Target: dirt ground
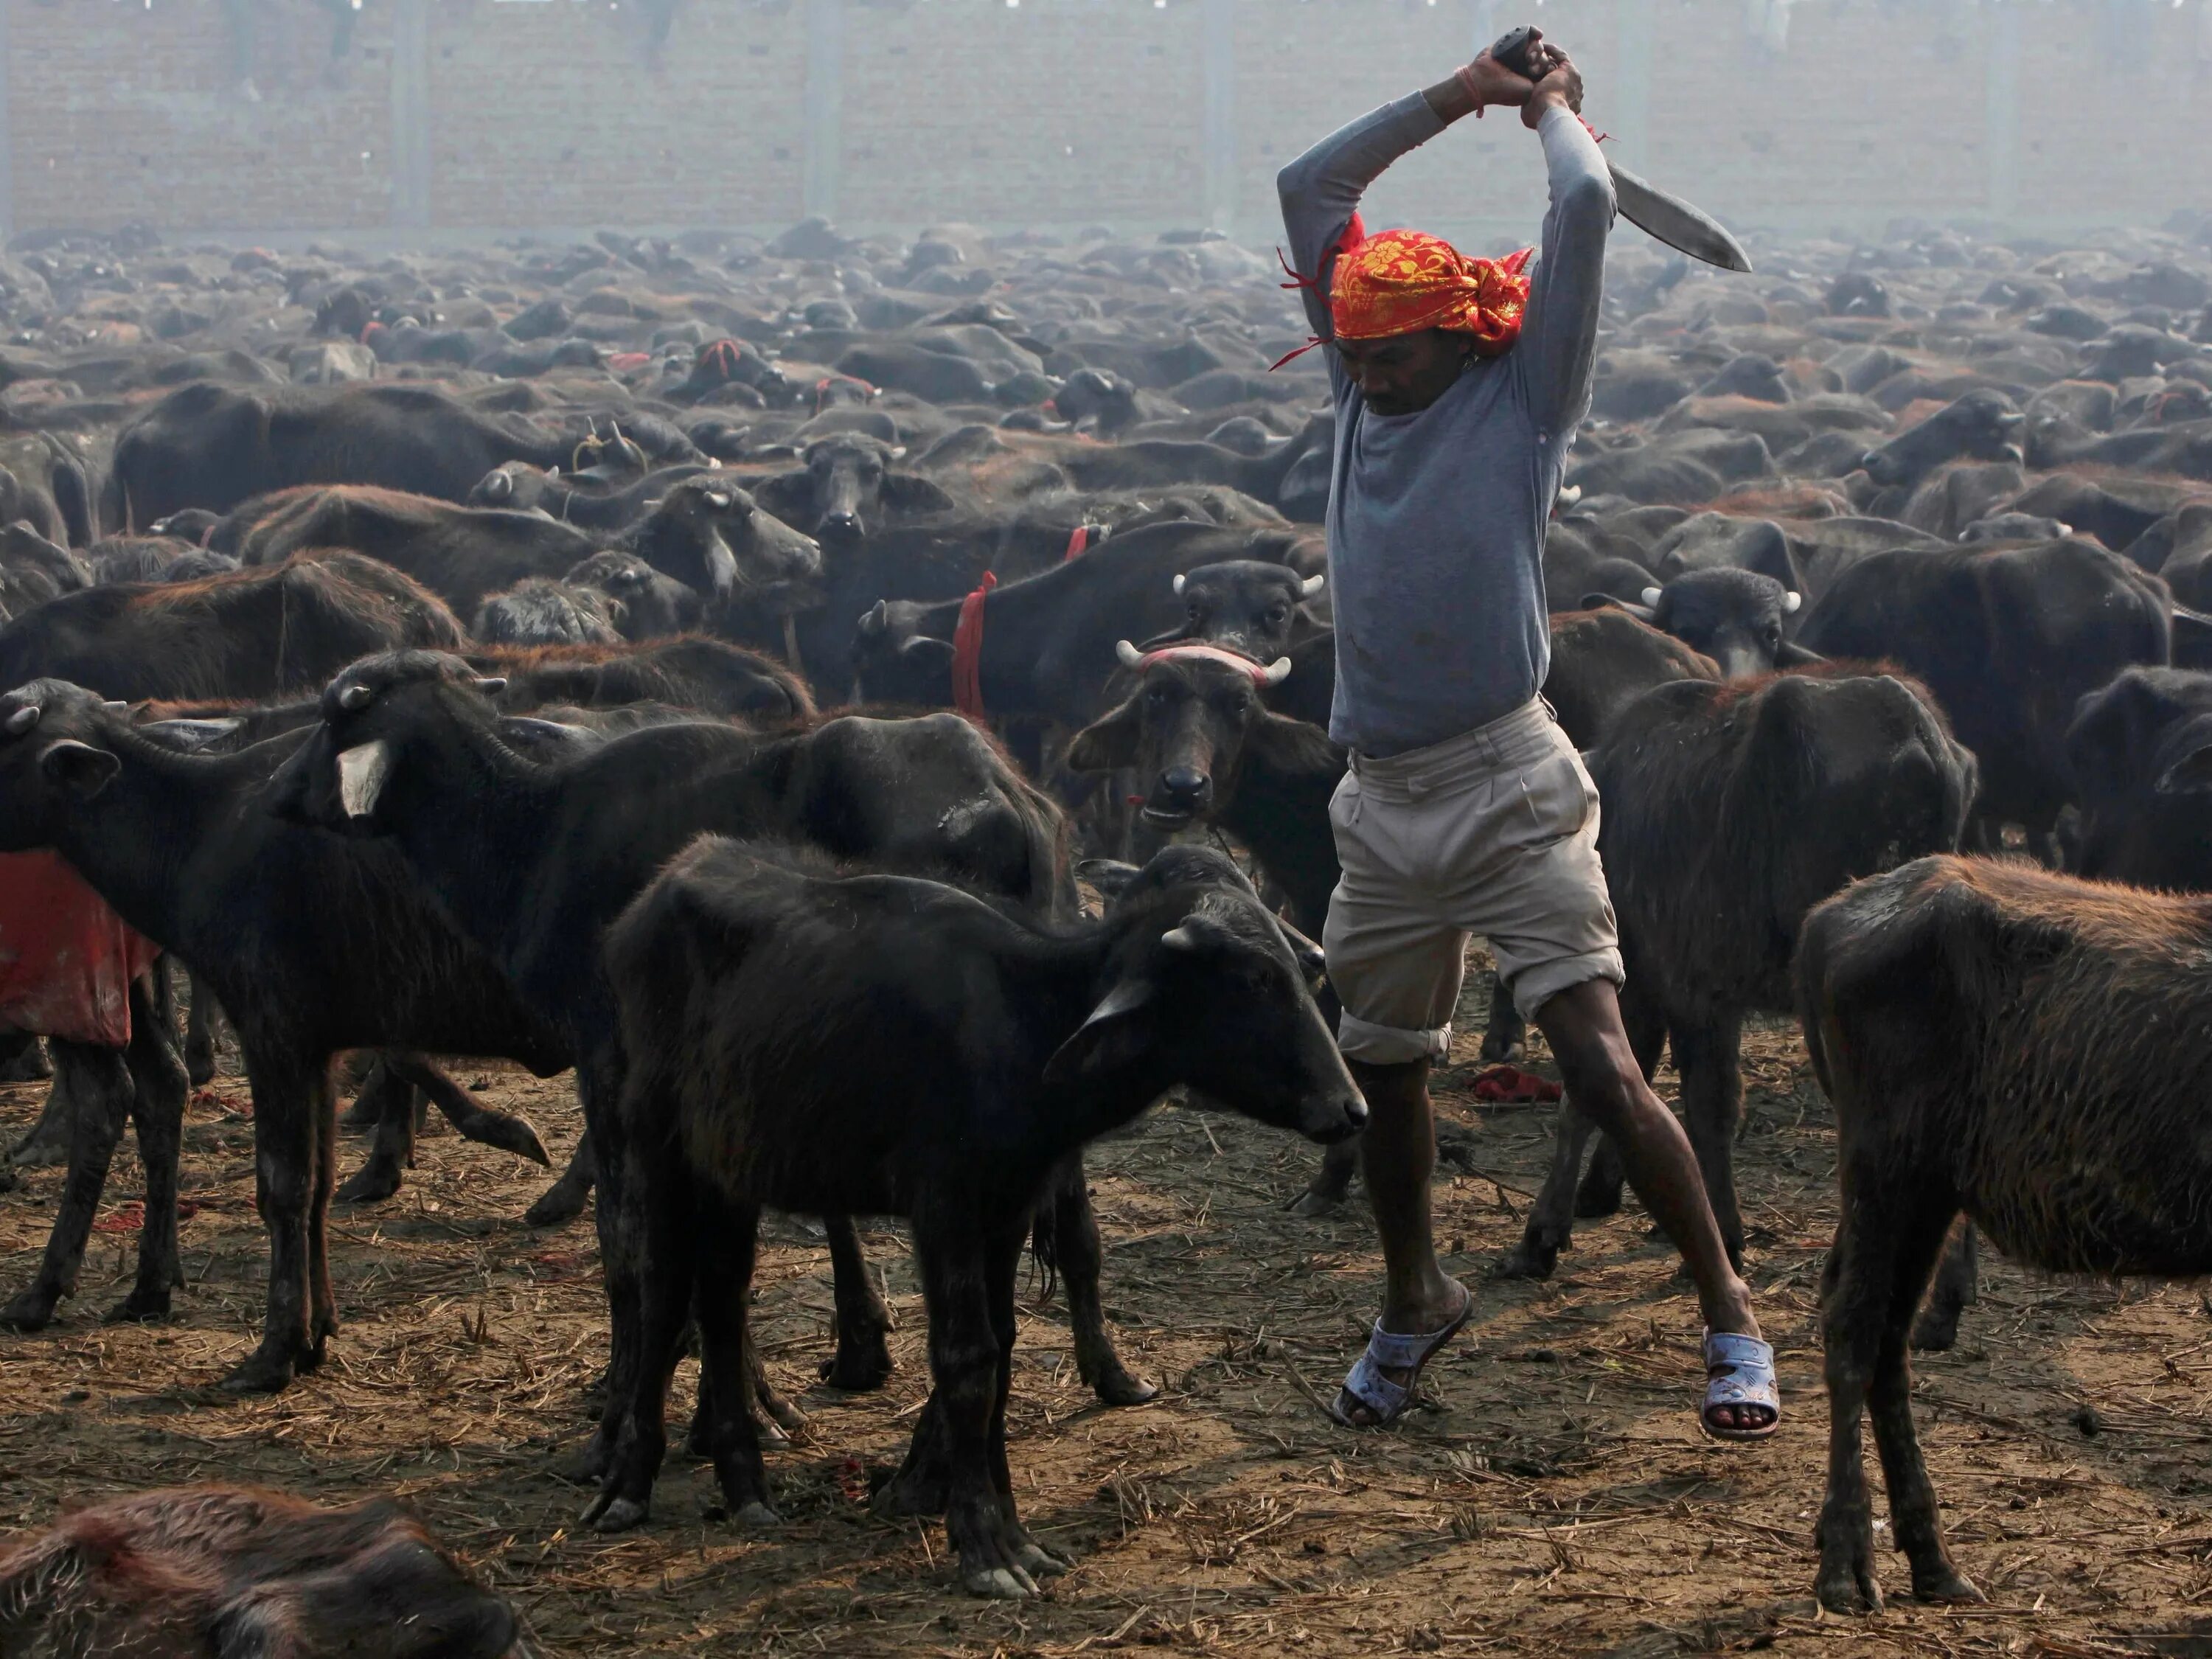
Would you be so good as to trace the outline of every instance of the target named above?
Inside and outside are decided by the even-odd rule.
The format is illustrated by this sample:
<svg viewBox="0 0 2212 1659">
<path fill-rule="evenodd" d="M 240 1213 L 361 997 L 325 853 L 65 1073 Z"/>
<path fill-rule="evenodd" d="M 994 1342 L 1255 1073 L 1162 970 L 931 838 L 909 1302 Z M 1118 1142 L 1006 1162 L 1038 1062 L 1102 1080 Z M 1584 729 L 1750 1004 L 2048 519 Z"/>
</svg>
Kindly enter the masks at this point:
<svg viewBox="0 0 2212 1659">
<path fill-rule="evenodd" d="M 196 1099 L 186 1128 L 185 1289 L 170 1324 L 107 1328 L 97 1316 L 126 1289 L 138 1165 L 120 1157 L 81 1294 L 46 1334 L 0 1336 L 0 1528 L 33 1524 L 95 1495 L 197 1480 L 249 1480 L 337 1500 L 374 1491 L 403 1495 L 481 1576 L 514 1598 L 547 1655 L 730 1654 L 1066 1656 L 1116 1649 L 1362 1656 L 1400 1651 L 1665 1654 L 1756 1649 L 1962 1654 L 2212 1654 L 2212 1490 L 2204 1474 L 2212 1325 L 2197 1288 L 2049 1282 L 1995 1263 L 1956 1351 L 1919 1364 L 1917 1405 L 1957 1557 L 1991 1602 L 1963 1610 L 1914 1607 L 1900 1557 L 1884 1568 L 1893 1610 L 1873 1622 L 1817 1617 L 1808 1595 L 1826 1445 L 1814 1296 L 1834 1210 L 1832 1131 L 1793 1031 L 1775 1025 L 1750 1041 L 1748 1121 L 1739 1156 L 1760 1312 L 1779 1351 L 1787 1419 L 1762 1448 L 1720 1447 L 1698 1435 L 1696 1304 L 1639 1211 L 1588 1224 L 1550 1284 L 1488 1282 L 1485 1268 L 1515 1239 L 1547 1150 L 1549 1110 L 1473 1106 L 1471 1037 L 1442 1077 L 1446 1112 L 1475 1131 L 1477 1173 L 1445 1171 L 1437 1196 L 1439 1241 L 1480 1297 L 1476 1322 L 1429 1374 L 1433 1404 L 1390 1435 L 1340 1432 L 1316 1409 L 1356 1351 L 1376 1298 L 1380 1261 L 1360 1203 L 1318 1223 L 1286 1215 L 1314 1151 L 1239 1121 L 1166 1108 L 1091 1160 L 1109 1254 L 1106 1303 L 1132 1366 L 1164 1386 L 1149 1407 L 1103 1410 L 1076 1379 L 1058 1305 L 1028 1306 L 1018 1353 L 1011 1460 L 1029 1524 L 1077 1564 L 1039 1602 L 984 1604 L 958 1592 L 938 1528 L 876 1522 L 859 1501 L 870 1468 L 895 1463 L 927 1388 L 920 1303 L 901 1234 L 883 1227 L 866 1236 L 900 1314 L 896 1376 L 875 1396 L 842 1397 L 809 1384 L 829 1346 L 829 1263 L 799 1224 L 778 1220 L 763 1258 L 759 1326 L 773 1372 L 811 1415 L 811 1434 L 769 1456 L 784 1526 L 750 1535 L 718 1519 L 705 1468 L 672 1456 L 647 1530 L 605 1539 L 574 1526 L 588 1494 L 552 1474 L 556 1451 L 575 1442 L 607 1342 L 589 1219 L 545 1234 L 519 1220 L 544 1172 L 440 1133 L 394 1200 L 339 1214 L 332 1248 L 343 1327 L 323 1371 L 276 1398 L 233 1401 L 208 1389 L 257 1332 L 265 1257 L 252 1208 L 252 1127 L 241 1084 L 227 1078 Z M 567 1083 L 464 1065 L 489 1101 L 528 1114 L 562 1156 L 579 1127 Z M 27 1280 L 52 1217 L 60 1171 L 34 1170 L 0 1205 L 7 1287 Z M 41 1089 L 0 1090 L 0 1129 L 11 1139 L 33 1118 Z"/>
</svg>

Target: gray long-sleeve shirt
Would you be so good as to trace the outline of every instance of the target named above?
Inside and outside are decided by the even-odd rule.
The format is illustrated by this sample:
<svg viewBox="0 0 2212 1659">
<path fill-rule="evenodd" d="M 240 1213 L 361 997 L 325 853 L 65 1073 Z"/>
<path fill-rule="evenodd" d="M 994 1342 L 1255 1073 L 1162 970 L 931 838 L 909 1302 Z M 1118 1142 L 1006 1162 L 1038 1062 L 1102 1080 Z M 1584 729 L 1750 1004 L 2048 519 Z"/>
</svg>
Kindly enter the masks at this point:
<svg viewBox="0 0 2212 1659">
<path fill-rule="evenodd" d="M 1615 208 L 1609 172 L 1595 141 L 1571 112 L 1554 107 L 1539 123 L 1552 200 L 1519 343 L 1502 357 L 1477 360 L 1437 403 L 1415 415 L 1375 415 L 1333 352 L 1328 353 L 1337 424 L 1327 532 L 1338 669 L 1329 734 L 1357 752 L 1379 759 L 1441 742 L 1504 716 L 1537 695 L 1550 666 L 1542 556 L 1546 530 L 1575 428 L 1589 410 L 1606 245 Z M 1444 129 L 1421 93 L 1414 93 L 1345 126 L 1280 171 L 1278 182 L 1293 265 L 1318 282 L 1304 297 L 1316 333 L 1329 338 L 1330 250 L 1342 235 L 1365 189 L 1392 161 Z"/>
</svg>

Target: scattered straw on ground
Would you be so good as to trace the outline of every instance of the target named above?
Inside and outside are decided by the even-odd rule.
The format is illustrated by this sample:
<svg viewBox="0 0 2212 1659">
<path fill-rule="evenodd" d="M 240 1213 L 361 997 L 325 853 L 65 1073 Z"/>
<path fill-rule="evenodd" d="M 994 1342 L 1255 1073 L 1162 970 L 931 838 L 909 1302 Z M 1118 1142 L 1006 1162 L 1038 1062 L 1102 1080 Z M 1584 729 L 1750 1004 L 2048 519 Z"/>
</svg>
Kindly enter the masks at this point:
<svg viewBox="0 0 2212 1659">
<path fill-rule="evenodd" d="M 242 1084 L 227 1078 L 194 1103 L 186 1133 L 185 1288 L 173 1323 L 105 1328 L 96 1316 L 127 1289 L 131 1234 L 100 1231 L 79 1296 L 47 1334 L 0 1336 L 0 1528 L 31 1524 L 101 1493 L 198 1480 L 253 1480 L 327 1498 L 396 1492 L 523 1610 L 548 1654 L 1072 1655 L 1121 1649 L 1312 1654 L 1802 1651 L 1847 1642 L 1869 1653 L 2096 1655 L 2212 1650 L 2212 1499 L 2204 1483 L 2212 1328 L 2195 1289 L 2044 1282 L 1999 1264 L 1955 1351 L 1918 1366 L 1917 1406 L 1958 1556 L 1992 1605 L 1954 1611 L 1912 1607 L 1899 1557 L 1884 1566 L 1893 1611 L 1873 1623 L 1817 1618 L 1808 1596 L 1826 1444 L 1814 1299 L 1834 1208 L 1832 1133 L 1791 1030 L 1753 1035 L 1741 1170 L 1760 1311 L 1780 1352 L 1787 1422 L 1763 1448 L 1719 1447 L 1697 1433 L 1696 1304 L 1639 1211 L 1584 1227 L 1551 1284 L 1486 1283 L 1541 1176 L 1549 1111 L 1472 1107 L 1470 1041 L 1442 1079 L 1448 1115 L 1475 1131 L 1479 1173 L 1446 1171 L 1438 1193 L 1439 1242 L 1480 1296 L 1475 1323 L 1429 1374 L 1434 1404 L 1389 1436 L 1340 1432 L 1316 1409 L 1356 1351 L 1376 1300 L 1379 1259 L 1359 1200 L 1320 1223 L 1285 1214 L 1316 1154 L 1242 1122 L 1167 1109 L 1091 1160 L 1109 1253 L 1106 1302 L 1131 1365 L 1164 1385 L 1146 1408 L 1102 1410 L 1077 1380 L 1057 1307 L 1027 1308 L 1018 1354 L 1011 1462 L 1030 1523 L 1078 1564 L 1040 1602 L 1010 1607 L 959 1594 L 937 1528 L 877 1522 L 855 1499 L 870 1468 L 895 1463 L 925 1391 L 921 1308 L 902 1235 L 884 1227 L 866 1236 L 900 1314 L 896 1375 L 879 1395 L 847 1399 L 810 1384 L 830 1340 L 828 1260 L 799 1223 L 777 1219 L 762 1259 L 759 1323 L 771 1366 L 811 1415 L 811 1435 L 769 1457 L 785 1526 L 756 1536 L 720 1520 L 704 1468 L 672 1458 L 648 1529 L 608 1540 L 574 1527 L 587 1495 L 553 1474 L 557 1451 L 577 1442 L 606 1342 L 590 1223 L 534 1232 L 519 1220 L 544 1173 L 441 1133 L 394 1200 L 335 1218 L 334 1267 L 344 1324 L 325 1370 L 276 1398 L 231 1401 L 207 1388 L 254 1340 L 264 1268 Z M 59 1172 L 33 1171 L 0 1205 L 9 1287 L 27 1278 L 53 1212 Z M 578 1128 L 568 1085 L 463 1066 L 493 1103 L 527 1112 L 562 1153 Z M 118 1158 L 103 1224 L 126 1220 L 141 1176 L 129 1152 Z M 0 1090 L 0 1125 L 19 1133 L 43 1091 Z M 2077 1427 L 2082 1403 L 2094 1401 L 2102 1431 Z"/>
</svg>

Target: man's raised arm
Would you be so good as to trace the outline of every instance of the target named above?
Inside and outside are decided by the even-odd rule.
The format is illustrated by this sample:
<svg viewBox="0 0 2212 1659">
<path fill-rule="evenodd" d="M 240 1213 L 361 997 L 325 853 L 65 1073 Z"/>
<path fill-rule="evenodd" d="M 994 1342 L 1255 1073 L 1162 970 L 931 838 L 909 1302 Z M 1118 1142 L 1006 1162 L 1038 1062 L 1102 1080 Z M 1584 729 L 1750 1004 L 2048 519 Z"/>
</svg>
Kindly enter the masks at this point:
<svg viewBox="0 0 2212 1659">
<path fill-rule="evenodd" d="M 1561 77 L 1573 74 L 1570 64 L 1540 84 L 1527 112 L 1542 141 L 1549 178 L 1551 204 L 1544 226 L 1541 260 L 1534 275 L 1521 346 L 1533 410 L 1541 431 L 1554 434 L 1579 422 L 1590 404 L 1602 287 L 1606 242 L 1617 207 L 1609 169 L 1595 141 L 1572 107 L 1579 100 L 1578 77 L 1570 91 Z"/>
</svg>

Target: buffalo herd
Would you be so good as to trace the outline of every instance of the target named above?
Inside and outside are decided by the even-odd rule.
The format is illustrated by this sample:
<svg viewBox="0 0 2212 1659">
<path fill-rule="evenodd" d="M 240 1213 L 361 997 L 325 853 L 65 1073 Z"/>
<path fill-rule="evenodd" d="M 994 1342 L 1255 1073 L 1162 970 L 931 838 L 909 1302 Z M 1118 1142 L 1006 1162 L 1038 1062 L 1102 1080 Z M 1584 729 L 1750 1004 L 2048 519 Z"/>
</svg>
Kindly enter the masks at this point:
<svg viewBox="0 0 2212 1659">
<path fill-rule="evenodd" d="M 49 1106 L 15 1158 L 68 1164 L 47 1251 L 0 1322 L 35 1332 L 74 1291 L 112 1152 L 134 1127 L 148 1174 L 137 1281 L 117 1318 L 173 1313 L 179 1126 L 227 1027 L 250 1085 L 269 1270 L 264 1328 L 226 1386 L 280 1390 L 342 1341 L 326 1249 L 331 1205 L 397 1191 L 426 1099 L 472 1138 L 545 1164 L 538 1133 L 447 1077 L 447 1056 L 573 1075 L 586 1131 L 529 1222 L 594 1215 L 613 1340 L 597 1429 L 582 1454 L 601 1530 L 648 1521 L 675 1358 L 696 1343 L 702 1395 L 690 1432 L 740 1526 L 776 1520 L 762 1449 L 793 1418 L 759 1364 L 746 1310 L 763 1207 L 819 1219 L 836 1274 L 835 1386 L 882 1383 L 889 1319 L 854 1218 L 893 1214 L 912 1226 L 935 1388 L 879 1510 L 941 1517 L 970 1591 L 1020 1600 L 1064 1564 L 1021 1523 L 1006 1442 L 1019 1256 L 1036 1249 L 1062 1275 L 1082 1378 L 1109 1405 L 1153 1395 L 1115 1352 L 1083 1149 L 1174 1090 L 1324 1147 L 1297 1208 L 1316 1214 L 1346 1196 L 1366 1109 L 1336 1052 L 1320 938 L 1338 874 L 1327 805 L 1347 761 L 1327 733 L 1334 678 L 1323 533 L 1333 428 L 1318 356 L 1268 372 L 1304 331 L 1267 258 L 1213 234 L 849 238 L 814 220 L 769 240 L 713 233 L 398 256 L 46 236 L 0 255 L 0 854 L 55 853 L 161 957 L 132 988 L 126 1043 L 9 1034 L 15 1076 L 52 1075 Z M 1746 1249 L 1732 1167 L 1747 1020 L 1794 1013 L 1836 1115 L 1842 1218 L 1823 1284 L 1832 1455 L 1817 1589 L 1839 1612 L 1880 1605 L 1859 1425 L 1869 1409 L 1915 1593 L 1962 1599 L 1911 1419 L 1908 1347 L 1948 1345 L 1973 1295 L 1974 1237 L 2051 1271 L 2176 1276 L 2212 1268 L 2196 1133 L 2169 1117 L 2208 1087 L 2212 893 L 2212 220 L 2045 242 L 1898 226 L 1879 241 L 1765 242 L 1752 276 L 1698 268 L 1623 231 L 1612 250 L 1596 390 L 1548 531 L 1552 706 L 1596 780 L 1636 1060 L 1650 1075 L 1671 1048 L 1684 1115 L 1731 1255 Z M 159 1646 L 180 1620 L 225 1653 L 351 1651 L 374 1604 L 411 1597 L 424 1626 L 378 1653 L 522 1654 L 516 1620 L 401 1515 L 210 1487 L 110 1502 L 0 1553 L 0 1633 L 44 1620 Z M 1547 1276 L 1582 1217 L 1620 1205 L 1620 1164 L 1566 1101 L 1546 1184 L 1501 1272 Z M 374 1150 L 340 1186 L 338 1096 Z M 1526 1033 L 1498 997 L 1483 1055 L 1519 1058 Z"/>
</svg>

